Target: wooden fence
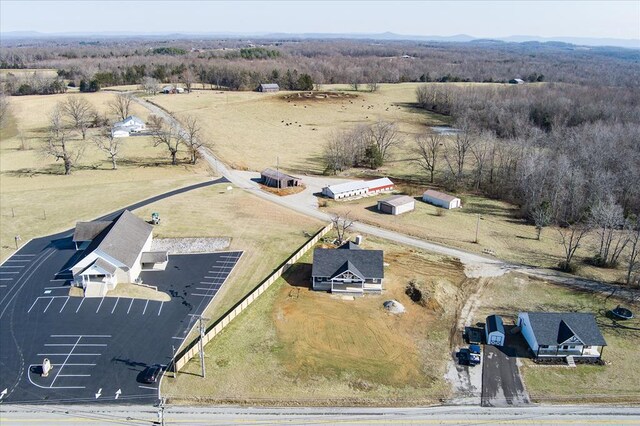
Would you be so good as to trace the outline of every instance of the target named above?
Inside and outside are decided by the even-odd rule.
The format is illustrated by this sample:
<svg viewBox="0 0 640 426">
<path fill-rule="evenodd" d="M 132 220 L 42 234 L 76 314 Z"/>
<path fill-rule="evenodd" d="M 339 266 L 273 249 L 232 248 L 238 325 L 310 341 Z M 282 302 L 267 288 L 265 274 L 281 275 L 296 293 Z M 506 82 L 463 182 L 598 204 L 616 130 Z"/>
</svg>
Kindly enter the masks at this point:
<svg viewBox="0 0 640 426">
<path fill-rule="evenodd" d="M 268 277 L 260 283 L 250 292 L 225 313 L 220 319 L 208 327 L 203 338 L 203 347 L 225 328 L 229 323 L 262 294 L 279 278 L 325 235 L 333 228 L 332 222 L 319 231 L 299 249 L 284 262 Z M 177 354 L 173 363 L 173 371 L 179 371 L 194 357 L 199 354 L 199 342 L 200 336 Z"/>
</svg>

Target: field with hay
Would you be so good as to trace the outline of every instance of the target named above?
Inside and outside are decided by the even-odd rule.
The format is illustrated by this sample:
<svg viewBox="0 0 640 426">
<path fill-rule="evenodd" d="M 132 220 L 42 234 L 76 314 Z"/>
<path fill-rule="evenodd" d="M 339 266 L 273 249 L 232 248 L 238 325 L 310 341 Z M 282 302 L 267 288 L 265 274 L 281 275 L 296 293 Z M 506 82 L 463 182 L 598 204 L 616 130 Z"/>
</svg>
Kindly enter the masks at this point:
<svg viewBox="0 0 640 426">
<path fill-rule="evenodd" d="M 449 386 L 443 379 L 450 356 L 451 325 L 455 322 L 457 296 L 463 295 L 463 288 L 473 287 L 473 280 L 466 280 L 459 264 L 448 259 L 400 247 L 381 240 L 366 239 L 365 249 L 385 249 L 385 289 L 382 295 L 370 295 L 355 298 L 310 291 L 311 251 L 210 343 L 206 349 L 207 380 L 198 377 L 200 367 L 197 359 L 190 362 L 176 380 L 167 376 L 163 383 L 163 393 L 173 402 L 240 403 L 274 405 L 404 405 L 433 403 L 449 396 Z M 413 302 L 404 292 L 409 282 L 414 282 L 423 290 L 424 306 Z M 399 315 L 390 313 L 383 308 L 383 302 L 394 298 L 405 306 L 407 312 Z"/>
<path fill-rule="evenodd" d="M 265 168 L 278 166 L 293 173 L 323 173 L 321 156 L 324 143 L 334 131 L 381 120 L 397 122 L 406 144 L 392 153 L 394 160 L 387 166 L 395 176 L 415 173 L 414 165 L 407 161 L 407 148 L 412 142 L 413 135 L 422 131 L 428 126 L 448 124 L 450 118 L 414 108 L 416 84 L 408 84 L 382 85 L 377 92 L 342 92 L 343 86 L 324 85 L 321 92 L 289 92 L 269 93 L 198 90 L 189 94 L 152 96 L 148 99 L 179 117 L 189 115 L 199 118 L 205 132 L 214 144 L 214 152 L 225 162 L 236 168 L 259 171 Z"/>
</svg>

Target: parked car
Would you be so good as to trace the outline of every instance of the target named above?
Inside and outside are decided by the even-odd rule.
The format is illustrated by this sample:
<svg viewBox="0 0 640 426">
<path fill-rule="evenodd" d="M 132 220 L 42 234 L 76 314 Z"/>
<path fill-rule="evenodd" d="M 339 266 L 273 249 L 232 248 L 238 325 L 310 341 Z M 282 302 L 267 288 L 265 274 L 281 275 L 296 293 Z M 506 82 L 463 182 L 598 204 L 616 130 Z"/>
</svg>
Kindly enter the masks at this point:
<svg viewBox="0 0 640 426">
<path fill-rule="evenodd" d="M 162 368 L 159 364 L 155 364 L 146 368 L 143 372 L 141 376 L 140 380 L 145 383 L 150 384 L 156 383 L 162 372 Z"/>
<path fill-rule="evenodd" d="M 473 344 L 469 346 L 469 349 L 471 353 L 479 355 L 481 354 L 481 349 L 480 345 L 474 344 Z"/>
<path fill-rule="evenodd" d="M 463 348 L 458 352 L 456 354 L 456 358 L 457 356 L 460 365 L 474 366 L 481 363 L 480 354 L 473 353 L 467 348 Z"/>
</svg>

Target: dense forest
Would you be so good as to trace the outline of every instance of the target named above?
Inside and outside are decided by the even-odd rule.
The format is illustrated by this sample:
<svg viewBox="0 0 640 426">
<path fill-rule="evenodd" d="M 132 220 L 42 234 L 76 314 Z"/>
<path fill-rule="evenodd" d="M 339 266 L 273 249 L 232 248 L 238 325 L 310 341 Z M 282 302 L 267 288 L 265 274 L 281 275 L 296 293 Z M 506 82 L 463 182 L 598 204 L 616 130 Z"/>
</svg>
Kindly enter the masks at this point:
<svg viewBox="0 0 640 426">
<path fill-rule="evenodd" d="M 3 41 L 0 51 L 0 68 L 50 68 L 58 70 L 59 77 L 79 85 L 83 81 L 102 87 L 123 84 L 140 84 L 144 77 L 151 77 L 161 83 L 195 80 L 208 85 L 236 90 L 251 90 L 263 82 L 275 82 L 287 89 L 297 89 L 299 76 L 306 74 L 314 84 L 347 83 L 364 86 L 371 83 L 426 82 L 505 82 L 513 78 L 528 80 L 629 87 L 640 87 L 640 52 L 624 48 L 580 47 L 562 43 L 512 43 L 485 41 L 462 43 L 356 40 L 261 40 L 260 44 L 239 40 L 170 40 L 166 41 L 131 39 L 84 41 L 69 39 L 65 40 Z M 9 90 L 16 94 L 23 81 L 10 81 Z M 42 82 L 45 87 L 52 82 Z"/>
</svg>

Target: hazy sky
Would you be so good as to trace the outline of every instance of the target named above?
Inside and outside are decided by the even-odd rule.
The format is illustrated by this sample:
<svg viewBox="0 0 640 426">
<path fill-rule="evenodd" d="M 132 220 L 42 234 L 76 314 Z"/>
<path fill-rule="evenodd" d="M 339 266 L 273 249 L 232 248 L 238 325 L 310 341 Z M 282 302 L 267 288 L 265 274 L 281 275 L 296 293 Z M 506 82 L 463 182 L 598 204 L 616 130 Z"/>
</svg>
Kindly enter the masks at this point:
<svg viewBox="0 0 640 426">
<path fill-rule="evenodd" d="M 22 1 L 0 0 L 0 30 L 4 32 L 24 30 L 47 32 L 92 32 L 123 31 L 139 33 L 158 32 L 237 32 L 241 33 L 272 32 L 378 33 L 387 31 L 410 35 L 445 35 L 466 34 L 477 37 L 498 37 L 514 35 L 604 37 L 640 39 L 640 0 L 620 1 L 430 1 L 397 2 L 353 1 L 348 2 L 314 1 L 268 1 L 246 2 L 180 1 Z"/>
</svg>

